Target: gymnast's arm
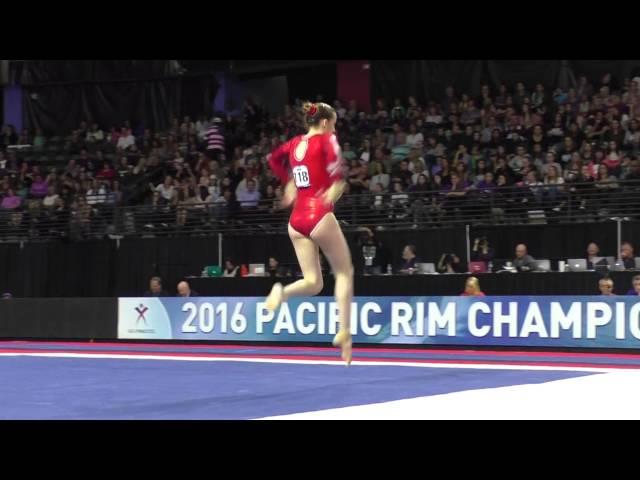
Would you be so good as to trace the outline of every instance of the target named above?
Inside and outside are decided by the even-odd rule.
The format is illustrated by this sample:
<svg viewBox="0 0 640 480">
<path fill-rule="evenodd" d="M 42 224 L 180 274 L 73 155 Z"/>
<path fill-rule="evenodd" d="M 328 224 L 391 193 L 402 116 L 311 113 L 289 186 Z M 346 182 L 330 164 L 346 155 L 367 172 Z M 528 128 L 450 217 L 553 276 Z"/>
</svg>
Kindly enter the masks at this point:
<svg viewBox="0 0 640 480">
<path fill-rule="evenodd" d="M 347 169 L 335 134 L 325 136 L 326 142 L 324 147 L 327 163 L 327 170 L 330 176 L 332 183 L 331 187 L 325 192 L 323 196 L 325 204 L 335 204 L 340 198 L 344 192 L 346 185 L 346 179 Z"/>
</svg>

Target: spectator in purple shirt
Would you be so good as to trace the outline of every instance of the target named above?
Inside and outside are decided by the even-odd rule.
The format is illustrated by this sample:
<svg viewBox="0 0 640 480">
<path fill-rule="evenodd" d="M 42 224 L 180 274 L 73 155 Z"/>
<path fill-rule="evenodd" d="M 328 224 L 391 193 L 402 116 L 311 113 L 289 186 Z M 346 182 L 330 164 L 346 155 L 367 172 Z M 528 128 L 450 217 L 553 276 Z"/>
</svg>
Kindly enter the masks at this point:
<svg viewBox="0 0 640 480">
<path fill-rule="evenodd" d="M 43 198 L 47 195 L 48 191 L 48 185 L 47 181 L 43 179 L 41 175 L 37 174 L 35 177 L 31 185 L 30 192 L 31 197 L 39 199 Z"/>
<path fill-rule="evenodd" d="M 10 188 L 0 204 L 0 208 L 8 210 L 16 210 L 21 206 L 22 202 L 22 198 L 14 193 L 14 189 Z"/>
<path fill-rule="evenodd" d="M 627 294 L 628 295 L 636 296 L 640 296 L 640 275 L 635 275 L 632 280 L 632 284 L 633 288 L 628 291 Z"/>
<path fill-rule="evenodd" d="M 491 172 L 486 172 L 481 180 L 477 184 L 476 188 L 481 191 L 488 191 L 489 194 L 496 186 L 494 179 L 494 174 Z"/>
<path fill-rule="evenodd" d="M 256 184 L 254 180 L 247 180 L 247 190 L 238 192 L 237 198 L 242 208 L 253 208 L 257 207 L 260 199 L 260 192 L 256 188 Z"/>
</svg>

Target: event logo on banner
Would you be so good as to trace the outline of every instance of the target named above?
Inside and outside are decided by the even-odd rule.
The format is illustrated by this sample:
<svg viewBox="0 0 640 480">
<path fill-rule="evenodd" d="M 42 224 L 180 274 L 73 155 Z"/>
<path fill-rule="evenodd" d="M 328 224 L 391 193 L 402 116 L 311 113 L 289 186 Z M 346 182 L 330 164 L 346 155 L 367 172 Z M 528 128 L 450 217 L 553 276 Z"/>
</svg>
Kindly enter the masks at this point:
<svg viewBox="0 0 640 480">
<path fill-rule="evenodd" d="M 118 338 L 155 339 L 169 339 L 173 338 L 171 320 L 162 300 L 156 298 L 120 298 L 118 306 Z"/>
<path fill-rule="evenodd" d="M 545 297 L 355 297 L 351 307 L 352 331 L 356 343 L 459 345 L 640 348 L 640 299 L 636 297 Z M 201 297 L 197 298 L 119 298 L 118 333 L 120 339 L 172 339 L 195 340 L 328 342 L 336 333 L 338 325 L 337 305 L 332 297 L 295 298 L 282 305 L 275 313 L 266 310 L 263 297 Z"/>
</svg>

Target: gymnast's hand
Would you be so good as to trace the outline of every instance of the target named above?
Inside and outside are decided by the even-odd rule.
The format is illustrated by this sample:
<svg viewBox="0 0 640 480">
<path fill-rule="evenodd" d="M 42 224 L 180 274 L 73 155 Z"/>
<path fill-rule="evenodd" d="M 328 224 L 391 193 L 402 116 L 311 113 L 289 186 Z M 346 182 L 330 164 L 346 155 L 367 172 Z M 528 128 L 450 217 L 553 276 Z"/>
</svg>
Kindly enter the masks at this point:
<svg viewBox="0 0 640 480">
<path fill-rule="evenodd" d="M 284 191 L 283 196 L 280 202 L 280 208 L 284 209 L 288 207 L 295 201 L 297 194 L 297 189 L 293 180 L 290 180 L 285 187 Z"/>
<path fill-rule="evenodd" d="M 327 191 L 322 194 L 322 198 L 325 205 L 329 206 L 336 203 L 342 195 L 344 191 L 346 186 L 346 182 L 342 181 L 338 181 L 334 183 Z"/>
</svg>

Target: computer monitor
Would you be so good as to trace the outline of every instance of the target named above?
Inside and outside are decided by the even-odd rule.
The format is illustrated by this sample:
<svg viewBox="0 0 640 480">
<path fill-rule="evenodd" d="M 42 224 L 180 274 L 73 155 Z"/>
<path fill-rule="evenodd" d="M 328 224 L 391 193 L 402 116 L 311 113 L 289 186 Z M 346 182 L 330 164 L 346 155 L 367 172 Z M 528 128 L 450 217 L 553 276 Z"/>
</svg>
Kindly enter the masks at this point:
<svg viewBox="0 0 640 480">
<path fill-rule="evenodd" d="M 587 263 L 586 259 L 569 259 L 567 262 L 568 267 L 569 271 L 574 272 L 583 272 L 587 271 Z"/>
<path fill-rule="evenodd" d="M 435 270 L 435 264 L 433 263 L 418 263 L 417 266 L 418 273 L 423 274 L 431 274 L 436 273 Z"/>
<path fill-rule="evenodd" d="M 249 275 L 252 276 L 264 276 L 265 274 L 265 265 L 263 264 L 249 264 Z"/>
<path fill-rule="evenodd" d="M 487 262 L 481 261 L 471 261 L 473 262 L 469 262 L 469 272 L 472 273 L 485 273 L 488 271 L 488 267 Z"/>
<path fill-rule="evenodd" d="M 208 266 L 204 268 L 208 277 L 218 277 L 222 276 L 222 268 L 219 266 Z"/>
</svg>

